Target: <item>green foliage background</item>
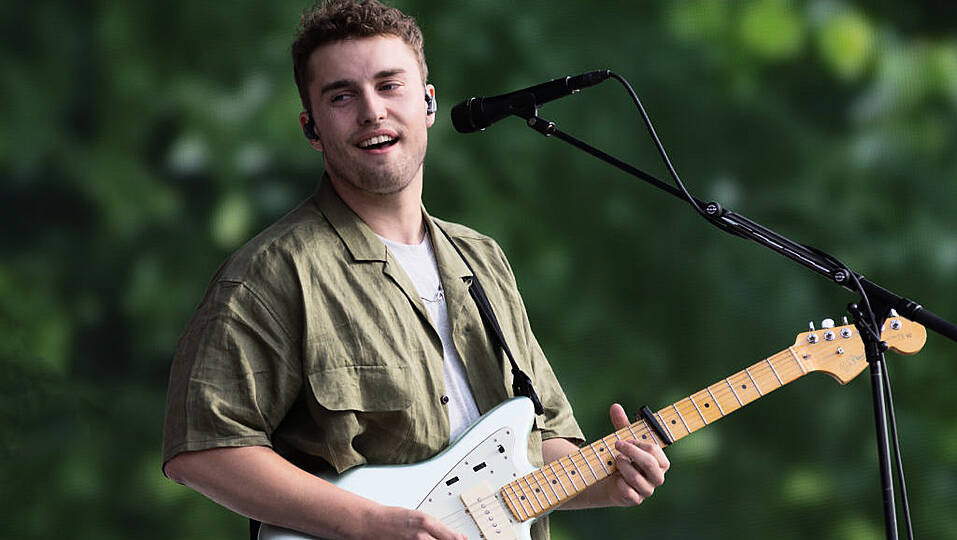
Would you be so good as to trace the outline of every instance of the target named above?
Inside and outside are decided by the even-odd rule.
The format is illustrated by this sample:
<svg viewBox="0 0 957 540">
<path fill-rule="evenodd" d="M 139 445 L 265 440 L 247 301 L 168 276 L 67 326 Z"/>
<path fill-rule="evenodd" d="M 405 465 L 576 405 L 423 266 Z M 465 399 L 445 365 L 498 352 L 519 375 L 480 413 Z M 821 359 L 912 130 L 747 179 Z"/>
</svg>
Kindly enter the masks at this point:
<svg viewBox="0 0 957 540">
<path fill-rule="evenodd" d="M 608 67 L 627 77 L 638 90 L 684 180 L 698 197 L 716 200 L 784 234 L 833 253 L 870 278 L 957 321 L 954 277 L 957 272 L 957 13 L 945 3 L 753 0 L 747 1 L 431 2 L 408 0 L 397 4 L 420 19 L 440 107 L 426 163 L 426 202 L 432 214 L 463 222 L 497 238 L 510 256 L 535 328 L 591 438 L 608 433 L 607 404 L 661 407 L 789 345 L 810 319 L 839 318 L 851 295 L 781 257 L 706 226 L 688 207 L 557 141 L 543 139 L 514 118 L 468 137 L 453 132 L 447 114 L 451 105 L 469 96 L 503 92 L 566 74 Z M 162 477 L 159 452 L 167 371 L 175 341 L 216 267 L 233 249 L 314 190 L 322 160 L 306 145 L 296 122 L 299 105 L 287 52 L 303 1 L 56 2 L 0 4 L 0 357 L 0 538 L 242 538 L 245 521 Z M 553 519 L 554 538 L 880 538 L 883 533 L 868 377 L 843 387 L 814 374 L 670 449 L 673 468 L 663 489 L 638 509 L 561 513 Z M 957 539 L 957 437 L 952 388 L 957 376 L 957 345 L 933 334 L 917 357 L 889 356 L 917 537 Z M 663 178 L 666 174 L 625 93 L 612 81 L 542 109 L 561 128 Z"/>
</svg>

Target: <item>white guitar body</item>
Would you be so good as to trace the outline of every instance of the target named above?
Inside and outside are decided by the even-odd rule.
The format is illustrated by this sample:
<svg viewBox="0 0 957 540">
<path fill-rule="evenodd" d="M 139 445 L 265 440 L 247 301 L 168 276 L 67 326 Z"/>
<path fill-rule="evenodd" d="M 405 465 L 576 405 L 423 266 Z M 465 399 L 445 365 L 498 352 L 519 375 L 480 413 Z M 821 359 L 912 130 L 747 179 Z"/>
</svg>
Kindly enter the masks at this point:
<svg viewBox="0 0 957 540">
<path fill-rule="evenodd" d="M 369 465 L 355 468 L 339 476 L 322 477 L 339 487 L 382 504 L 420 510 L 440 519 L 445 524 L 475 540 L 486 538 L 530 540 L 531 519 L 518 523 L 506 506 L 499 492 L 504 485 L 535 470 L 528 460 L 527 445 L 534 417 L 531 401 L 526 398 L 513 398 L 499 405 L 484 415 L 444 451 L 429 460 L 411 465 Z M 303 540 L 311 537 L 290 530 L 263 524 L 259 534 L 259 540 Z"/>
<path fill-rule="evenodd" d="M 404 466 L 360 466 L 338 477 L 326 477 L 337 486 L 380 503 L 424 511 L 471 539 L 530 540 L 530 527 L 536 516 L 543 515 L 616 471 L 614 443 L 625 439 L 648 440 L 664 447 L 791 382 L 813 371 L 826 372 L 844 385 L 868 367 L 863 344 L 852 324 L 834 328 L 833 321 L 818 334 L 813 330 L 799 334 L 791 346 L 646 417 L 568 455 L 559 458 L 538 470 L 527 459 L 527 442 L 534 417 L 531 401 L 524 397 L 506 401 L 483 416 L 446 450 L 426 462 Z M 880 336 L 896 353 L 915 354 L 926 342 L 926 329 L 893 313 Z M 259 540 L 301 540 L 310 538 L 299 533 L 265 525 L 260 531 Z"/>
</svg>

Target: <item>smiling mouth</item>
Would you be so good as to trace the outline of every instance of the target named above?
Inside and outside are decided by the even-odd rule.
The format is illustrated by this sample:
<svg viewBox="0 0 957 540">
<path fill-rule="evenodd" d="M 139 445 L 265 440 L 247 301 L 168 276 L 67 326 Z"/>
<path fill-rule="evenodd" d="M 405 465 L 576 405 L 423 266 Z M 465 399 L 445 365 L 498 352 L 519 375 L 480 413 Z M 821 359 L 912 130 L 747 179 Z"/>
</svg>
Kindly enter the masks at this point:
<svg viewBox="0 0 957 540">
<path fill-rule="evenodd" d="M 379 135 L 360 142 L 356 145 L 361 149 L 367 150 L 374 149 L 380 149 L 392 146 L 398 142 L 398 138 L 386 135 Z"/>
</svg>

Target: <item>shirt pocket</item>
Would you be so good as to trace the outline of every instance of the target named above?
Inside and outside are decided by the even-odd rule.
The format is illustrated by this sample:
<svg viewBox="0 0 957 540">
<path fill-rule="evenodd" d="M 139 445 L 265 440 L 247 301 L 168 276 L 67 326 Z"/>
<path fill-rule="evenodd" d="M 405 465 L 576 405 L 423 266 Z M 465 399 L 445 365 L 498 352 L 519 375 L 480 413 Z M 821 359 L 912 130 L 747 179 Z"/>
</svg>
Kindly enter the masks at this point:
<svg viewBox="0 0 957 540">
<path fill-rule="evenodd" d="M 322 444 L 321 456 L 340 473 L 354 466 L 369 463 L 393 463 L 406 461 L 405 455 L 413 437 L 415 422 L 412 407 L 414 390 L 405 368 L 400 366 L 348 366 L 309 373 L 307 377 L 309 389 L 311 413 L 318 426 Z"/>
<path fill-rule="evenodd" d="M 314 397 L 321 406 L 330 411 L 356 411 L 363 412 L 386 411 L 396 411 L 408 408 L 412 403 L 412 391 L 403 366 L 369 365 L 356 365 L 311 372 L 307 377 Z"/>
</svg>

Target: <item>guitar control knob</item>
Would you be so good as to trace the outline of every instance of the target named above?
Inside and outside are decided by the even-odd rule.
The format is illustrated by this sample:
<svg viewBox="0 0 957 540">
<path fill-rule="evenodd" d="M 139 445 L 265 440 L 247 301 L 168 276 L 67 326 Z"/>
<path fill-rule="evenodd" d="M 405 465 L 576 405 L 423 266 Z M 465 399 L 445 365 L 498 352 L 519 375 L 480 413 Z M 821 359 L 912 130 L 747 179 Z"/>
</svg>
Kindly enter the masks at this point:
<svg viewBox="0 0 957 540">
<path fill-rule="evenodd" d="M 834 320 L 829 318 L 825 318 L 821 323 L 821 328 L 823 329 L 827 329 L 834 328 L 835 324 Z"/>
</svg>

